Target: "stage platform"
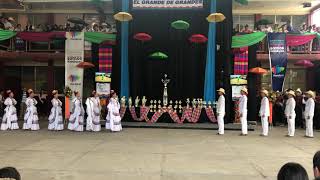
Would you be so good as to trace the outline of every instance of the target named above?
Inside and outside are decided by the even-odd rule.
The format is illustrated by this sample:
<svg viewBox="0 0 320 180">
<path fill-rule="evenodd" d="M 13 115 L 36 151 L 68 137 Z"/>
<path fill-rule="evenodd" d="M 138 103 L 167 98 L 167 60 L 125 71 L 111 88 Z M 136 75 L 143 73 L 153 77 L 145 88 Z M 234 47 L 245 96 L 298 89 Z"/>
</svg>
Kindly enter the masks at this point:
<svg viewBox="0 0 320 180">
<path fill-rule="evenodd" d="M 122 126 L 125 128 L 155 128 L 174 129 L 190 129 L 209 130 L 218 130 L 218 126 L 217 124 L 207 123 L 194 123 L 196 124 L 190 123 L 179 124 L 175 123 L 157 123 L 137 122 L 122 122 Z M 240 131 L 241 131 L 241 124 L 225 124 L 225 130 Z M 248 130 L 250 131 L 254 131 L 256 127 L 256 123 L 254 122 L 250 123 L 248 123 Z"/>
</svg>

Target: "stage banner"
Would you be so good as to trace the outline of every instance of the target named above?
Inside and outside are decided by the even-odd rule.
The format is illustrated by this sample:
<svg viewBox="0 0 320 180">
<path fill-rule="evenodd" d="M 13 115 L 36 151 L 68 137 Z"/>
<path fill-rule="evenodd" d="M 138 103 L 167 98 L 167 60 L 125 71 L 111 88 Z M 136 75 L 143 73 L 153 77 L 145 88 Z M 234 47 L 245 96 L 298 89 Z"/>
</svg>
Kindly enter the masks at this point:
<svg viewBox="0 0 320 180">
<path fill-rule="evenodd" d="M 81 68 L 77 67 L 78 64 L 84 61 L 84 33 L 82 32 L 66 32 L 65 51 L 65 87 L 69 87 L 72 91 L 79 91 L 82 97 L 83 85 L 83 68 Z"/>
<path fill-rule="evenodd" d="M 133 8 L 136 9 L 174 9 L 199 8 L 203 8 L 203 0 L 133 0 Z"/>
<path fill-rule="evenodd" d="M 268 40 L 269 54 L 270 68 L 272 71 L 272 78 L 271 76 L 272 87 L 273 91 L 278 91 L 282 92 L 284 83 L 287 65 L 288 60 L 287 57 L 286 35 L 285 33 L 284 33 L 268 33 Z"/>
</svg>

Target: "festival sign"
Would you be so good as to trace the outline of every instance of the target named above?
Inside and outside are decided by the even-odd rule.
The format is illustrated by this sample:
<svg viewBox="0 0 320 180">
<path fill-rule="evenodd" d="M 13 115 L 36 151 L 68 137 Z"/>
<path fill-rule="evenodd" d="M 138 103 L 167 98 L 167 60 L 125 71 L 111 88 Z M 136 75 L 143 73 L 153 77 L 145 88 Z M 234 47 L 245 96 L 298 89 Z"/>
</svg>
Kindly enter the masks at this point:
<svg viewBox="0 0 320 180">
<path fill-rule="evenodd" d="M 83 68 L 78 68 L 77 65 L 82 62 L 84 61 L 84 33 L 82 32 L 66 32 L 65 51 L 65 87 L 69 87 L 72 91 L 78 91 L 82 96 L 83 86 Z"/>
<path fill-rule="evenodd" d="M 272 71 L 272 78 L 271 76 L 272 87 L 273 91 L 278 91 L 282 92 L 284 83 L 287 66 L 288 61 L 287 57 L 286 34 L 284 33 L 268 33 L 268 42 L 269 52 L 270 68 Z"/>
<path fill-rule="evenodd" d="M 203 8 L 203 0 L 133 0 L 133 8 L 136 9 L 172 9 L 197 8 Z"/>
</svg>

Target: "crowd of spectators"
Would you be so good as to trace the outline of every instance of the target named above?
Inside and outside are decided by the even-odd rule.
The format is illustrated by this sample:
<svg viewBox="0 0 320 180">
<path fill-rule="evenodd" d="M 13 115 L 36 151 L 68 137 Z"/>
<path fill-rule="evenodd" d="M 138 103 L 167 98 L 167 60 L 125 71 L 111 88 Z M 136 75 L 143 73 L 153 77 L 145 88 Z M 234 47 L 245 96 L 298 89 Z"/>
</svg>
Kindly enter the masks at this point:
<svg viewBox="0 0 320 180">
<path fill-rule="evenodd" d="M 71 23 L 66 23 L 65 25 L 49 24 L 41 24 L 35 25 L 35 26 L 30 23 L 29 23 L 24 27 L 22 27 L 22 25 L 15 22 L 14 18 L 10 17 L 6 17 L 0 16 L 0 30 L 10 30 L 18 32 L 24 32 L 22 31 L 33 32 L 42 32 L 63 31 L 73 31 L 96 32 L 100 32 L 113 33 L 115 30 L 115 25 L 111 25 L 107 23 L 103 23 L 99 24 L 98 23 L 94 23 L 90 25 L 85 23 L 83 24 L 75 24 L 71 27 Z"/>
<path fill-rule="evenodd" d="M 270 32 L 274 32 L 293 33 L 302 33 L 300 34 L 309 33 L 320 33 L 320 27 L 318 27 L 314 24 L 309 26 L 305 23 L 303 23 L 299 29 L 295 28 L 291 25 L 290 21 L 289 21 L 284 24 L 280 26 L 278 25 L 280 24 L 270 24 L 260 25 L 256 25 L 255 29 L 250 29 L 248 24 L 244 25 L 237 24 L 233 31 L 234 34 L 239 34 L 246 33 L 246 34 L 254 32 L 266 32 L 266 33 Z"/>
</svg>

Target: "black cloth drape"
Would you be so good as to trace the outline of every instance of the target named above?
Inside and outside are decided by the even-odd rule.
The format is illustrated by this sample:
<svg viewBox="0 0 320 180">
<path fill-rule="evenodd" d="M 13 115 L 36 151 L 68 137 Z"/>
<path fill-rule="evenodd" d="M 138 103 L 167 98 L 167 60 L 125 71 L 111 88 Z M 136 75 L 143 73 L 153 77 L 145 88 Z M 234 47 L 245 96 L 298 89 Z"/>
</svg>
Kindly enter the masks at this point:
<svg viewBox="0 0 320 180">
<path fill-rule="evenodd" d="M 208 14 L 208 9 L 206 4 L 204 9 L 198 10 L 136 10 L 131 12 L 135 19 L 130 23 L 129 54 L 130 86 L 130 92 L 131 96 L 146 96 L 153 99 L 162 99 L 163 87 L 161 80 L 166 73 L 171 80 L 168 86 L 169 99 L 174 99 L 199 98 L 203 97 L 204 72 L 206 60 L 206 44 L 192 44 L 187 39 L 193 34 L 202 34 L 206 35 L 208 31 L 208 23 L 205 18 Z M 183 20 L 190 23 L 190 28 L 186 30 L 177 30 L 171 27 L 170 23 L 177 20 Z M 143 43 L 133 39 L 135 33 L 144 32 L 149 34 L 153 37 L 152 41 Z M 154 59 L 149 58 L 149 54 L 160 51 L 168 55 L 168 59 L 164 60 Z"/>
<path fill-rule="evenodd" d="M 233 63 L 231 46 L 232 42 L 232 29 L 233 25 L 232 10 L 232 0 L 218 0 L 217 3 L 217 12 L 220 12 L 226 16 L 226 20 L 217 24 L 217 43 L 220 47 L 220 50 L 217 51 L 216 66 L 216 74 L 217 80 L 216 78 L 217 85 L 216 83 L 217 88 L 222 87 L 226 90 L 226 112 L 225 122 L 233 122 L 234 117 L 234 113 L 229 113 L 233 111 L 232 95 L 232 91 L 230 83 L 230 75 L 233 74 Z"/>
<path fill-rule="evenodd" d="M 163 86 L 161 80 L 166 73 L 171 80 L 168 86 L 169 100 L 184 100 L 187 98 L 203 98 L 203 92 L 206 58 L 207 44 L 194 44 L 189 42 L 188 39 L 192 34 L 203 34 L 207 37 L 209 24 L 206 19 L 209 13 L 209 2 L 205 1 L 203 9 L 193 10 L 195 9 L 171 10 L 135 10 L 131 9 L 130 12 L 134 19 L 130 22 L 129 37 L 129 53 L 130 95 L 133 97 L 140 96 L 147 96 L 149 100 L 152 99 L 162 100 Z M 226 111 L 231 112 L 232 108 L 230 78 L 230 74 L 232 74 L 233 64 L 231 49 L 232 33 L 232 0 L 224 0 L 222 1 L 217 1 L 217 12 L 221 12 L 226 16 L 226 20 L 217 24 L 217 44 L 220 45 L 220 49 L 217 53 L 216 64 L 216 88 L 222 87 L 226 89 Z M 118 33 L 117 40 L 117 45 L 114 49 L 112 88 L 119 92 L 120 86 L 120 36 L 121 32 L 120 23 L 117 23 L 117 29 Z M 190 25 L 189 29 L 185 30 L 176 30 L 170 26 L 172 21 L 181 20 L 187 21 Z M 135 34 L 141 32 L 148 33 L 153 37 L 152 41 L 143 43 L 132 38 Z M 169 58 L 165 60 L 152 59 L 148 57 L 152 52 L 162 51 L 167 54 Z M 121 4 L 118 0 L 114 0 L 115 13 L 121 10 Z M 231 122 L 231 113 L 227 113 L 226 122 Z"/>
<path fill-rule="evenodd" d="M 247 80 L 248 78 L 248 92 L 249 90 L 248 99 L 248 121 L 257 121 L 258 115 L 258 108 L 260 107 L 258 102 L 260 101 L 259 93 L 256 92 L 258 91 L 257 84 L 257 77 L 258 75 L 252 73 L 248 73 Z M 248 68 L 250 69 L 259 66 L 259 64 L 256 57 L 256 52 L 258 48 L 258 46 L 257 45 L 253 45 L 249 47 L 248 52 Z"/>
</svg>

